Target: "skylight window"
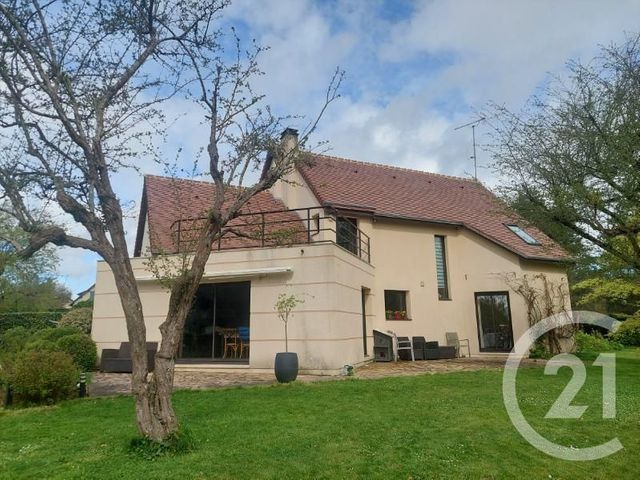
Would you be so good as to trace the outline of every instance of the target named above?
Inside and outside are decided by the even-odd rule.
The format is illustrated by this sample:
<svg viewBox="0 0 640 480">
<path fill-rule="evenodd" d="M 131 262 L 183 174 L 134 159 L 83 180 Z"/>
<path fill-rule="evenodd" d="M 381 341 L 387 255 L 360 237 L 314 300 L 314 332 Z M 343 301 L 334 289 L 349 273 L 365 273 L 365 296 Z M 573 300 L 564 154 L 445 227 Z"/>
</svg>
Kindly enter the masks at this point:
<svg viewBox="0 0 640 480">
<path fill-rule="evenodd" d="M 523 229 L 517 225 L 507 225 L 508 228 L 525 242 L 530 245 L 541 245 L 538 241 Z"/>
</svg>

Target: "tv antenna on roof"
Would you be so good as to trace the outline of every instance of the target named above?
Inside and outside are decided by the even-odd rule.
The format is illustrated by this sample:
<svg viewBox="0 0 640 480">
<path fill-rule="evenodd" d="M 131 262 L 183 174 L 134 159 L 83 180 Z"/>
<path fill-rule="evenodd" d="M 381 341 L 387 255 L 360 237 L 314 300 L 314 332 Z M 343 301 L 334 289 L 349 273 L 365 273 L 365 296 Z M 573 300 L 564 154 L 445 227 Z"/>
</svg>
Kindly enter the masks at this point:
<svg viewBox="0 0 640 480">
<path fill-rule="evenodd" d="M 477 166 L 476 141 L 475 136 L 475 129 L 477 125 L 486 119 L 485 117 L 480 117 L 480 118 L 454 128 L 454 130 L 458 130 L 467 127 L 471 127 L 472 131 L 473 147 L 473 155 L 469 158 L 472 158 L 474 162 L 474 178 L 477 182 L 478 179 Z"/>
</svg>

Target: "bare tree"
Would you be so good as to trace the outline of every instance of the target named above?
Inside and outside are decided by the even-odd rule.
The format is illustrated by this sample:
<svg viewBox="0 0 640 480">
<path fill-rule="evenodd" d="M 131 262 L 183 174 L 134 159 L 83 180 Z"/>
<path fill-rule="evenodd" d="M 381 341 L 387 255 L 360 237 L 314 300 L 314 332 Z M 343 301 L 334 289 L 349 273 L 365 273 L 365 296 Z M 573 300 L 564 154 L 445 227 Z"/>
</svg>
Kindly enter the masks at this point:
<svg viewBox="0 0 640 480">
<path fill-rule="evenodd" d="M 244 53 L 235 33 L 226 36 L 216 23 L 227 0 L 109 1 L 88 0 L 71 2 L 14 0 L 0 2 L 0 182 L 2 211 L 14 217 L 29 237 L 28 245 L 15 253 L 27 258 L 48 244 L 87 249 L 98 253 L 109 265 L 115 277 L 132 348 L 133 367 L 132 384 L 139 432 L 157 442 L 171 437 L 179 427 L 171 402 L 175 358 L 186 318 L 216 237 L 254 195 L 267 189 L 303 160 L 300 153 L 328 105 L 335 99 L 343 74 L 336 70 L 317 118 L 309 123 L 295 148 L 285 149 L 279 141 L 282 119 L 261 105 L 263 97 L 254 93 L 249 81 L 261 73 L 256 59 L 262 50 L 258 45 Z M 209 174 L 215 186 L 215 198 L 201 220 L 189 257 L 171 281 L 169 309 L 160 329 L 162 336 L 153 374 L 148 374 L 145 349 L 146 332 L 141 301 L 128 254 L 123 223 L 123 207 L 113 187 L 112 175 L 121 169 L 137 168 L 139 156 L 148 149 L 158 154 L 153 141 L 166 130 L 161 104 L 177 95 L 182 95 L 199 105 L 210 134 L 205 144 Z M 249 185 L 252 171 L 262 172 L 257 180 Z M 83 234 L 71 233 L 83 226 Z"/>
</svg>

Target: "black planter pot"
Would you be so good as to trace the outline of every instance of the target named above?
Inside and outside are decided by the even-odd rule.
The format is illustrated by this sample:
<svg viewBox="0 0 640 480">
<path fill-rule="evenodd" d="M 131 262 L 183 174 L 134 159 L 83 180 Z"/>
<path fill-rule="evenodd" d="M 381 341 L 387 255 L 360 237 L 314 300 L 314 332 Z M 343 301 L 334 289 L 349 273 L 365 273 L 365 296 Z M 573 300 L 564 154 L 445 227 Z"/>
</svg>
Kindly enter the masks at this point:
<svg viewBox="0 0 640 480">
<path fill-rule="evenodd" d="M 297 353 L 291 352 L 281 352 L 276 354 L 275 361 L 275 375 L 279 383 L 288 383 L 293 381 L 297 378 L 298 370 L 298 358 Z"/>
</svg>

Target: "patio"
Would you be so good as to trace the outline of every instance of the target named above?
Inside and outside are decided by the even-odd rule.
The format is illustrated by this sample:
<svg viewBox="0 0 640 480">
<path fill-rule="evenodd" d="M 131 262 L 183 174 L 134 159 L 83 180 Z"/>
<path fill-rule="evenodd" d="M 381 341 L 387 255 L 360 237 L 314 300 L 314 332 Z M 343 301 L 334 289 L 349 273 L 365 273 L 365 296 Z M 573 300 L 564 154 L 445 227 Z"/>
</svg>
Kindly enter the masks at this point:
<svg viewBox="0 0 640 480">
<path fill-rule="evenodd" d="M 472 371 L 486 369 L 501 369 L 506 358 L 489 357 L 487 358 L 465 358 L 427 361 L 371 362 L 360 367 L 355 370 L 354 378 L 371 379 L 390 377 L 446 373 L 461 371 Z M 239 370 L 235 372 L 225 372 L 207 371 L 195 372 L 178 370 L 175 374 L 175 389 L 210 389 L 230 387 L 275 384 L 276 380 L 272 372 L 251 372 Z M 94 372 L 88 391 L 90 396 L 106 396 L 130 393 L 130 374 Z M 299 375 L 297 381 L 304 382 L 311 382 L 337 380 L 348 378 L 343 376 L 315 375 Z M 526 359 L 521 364 L 528 366 L 544 365 L 541 360 Z"/>
</svg>

